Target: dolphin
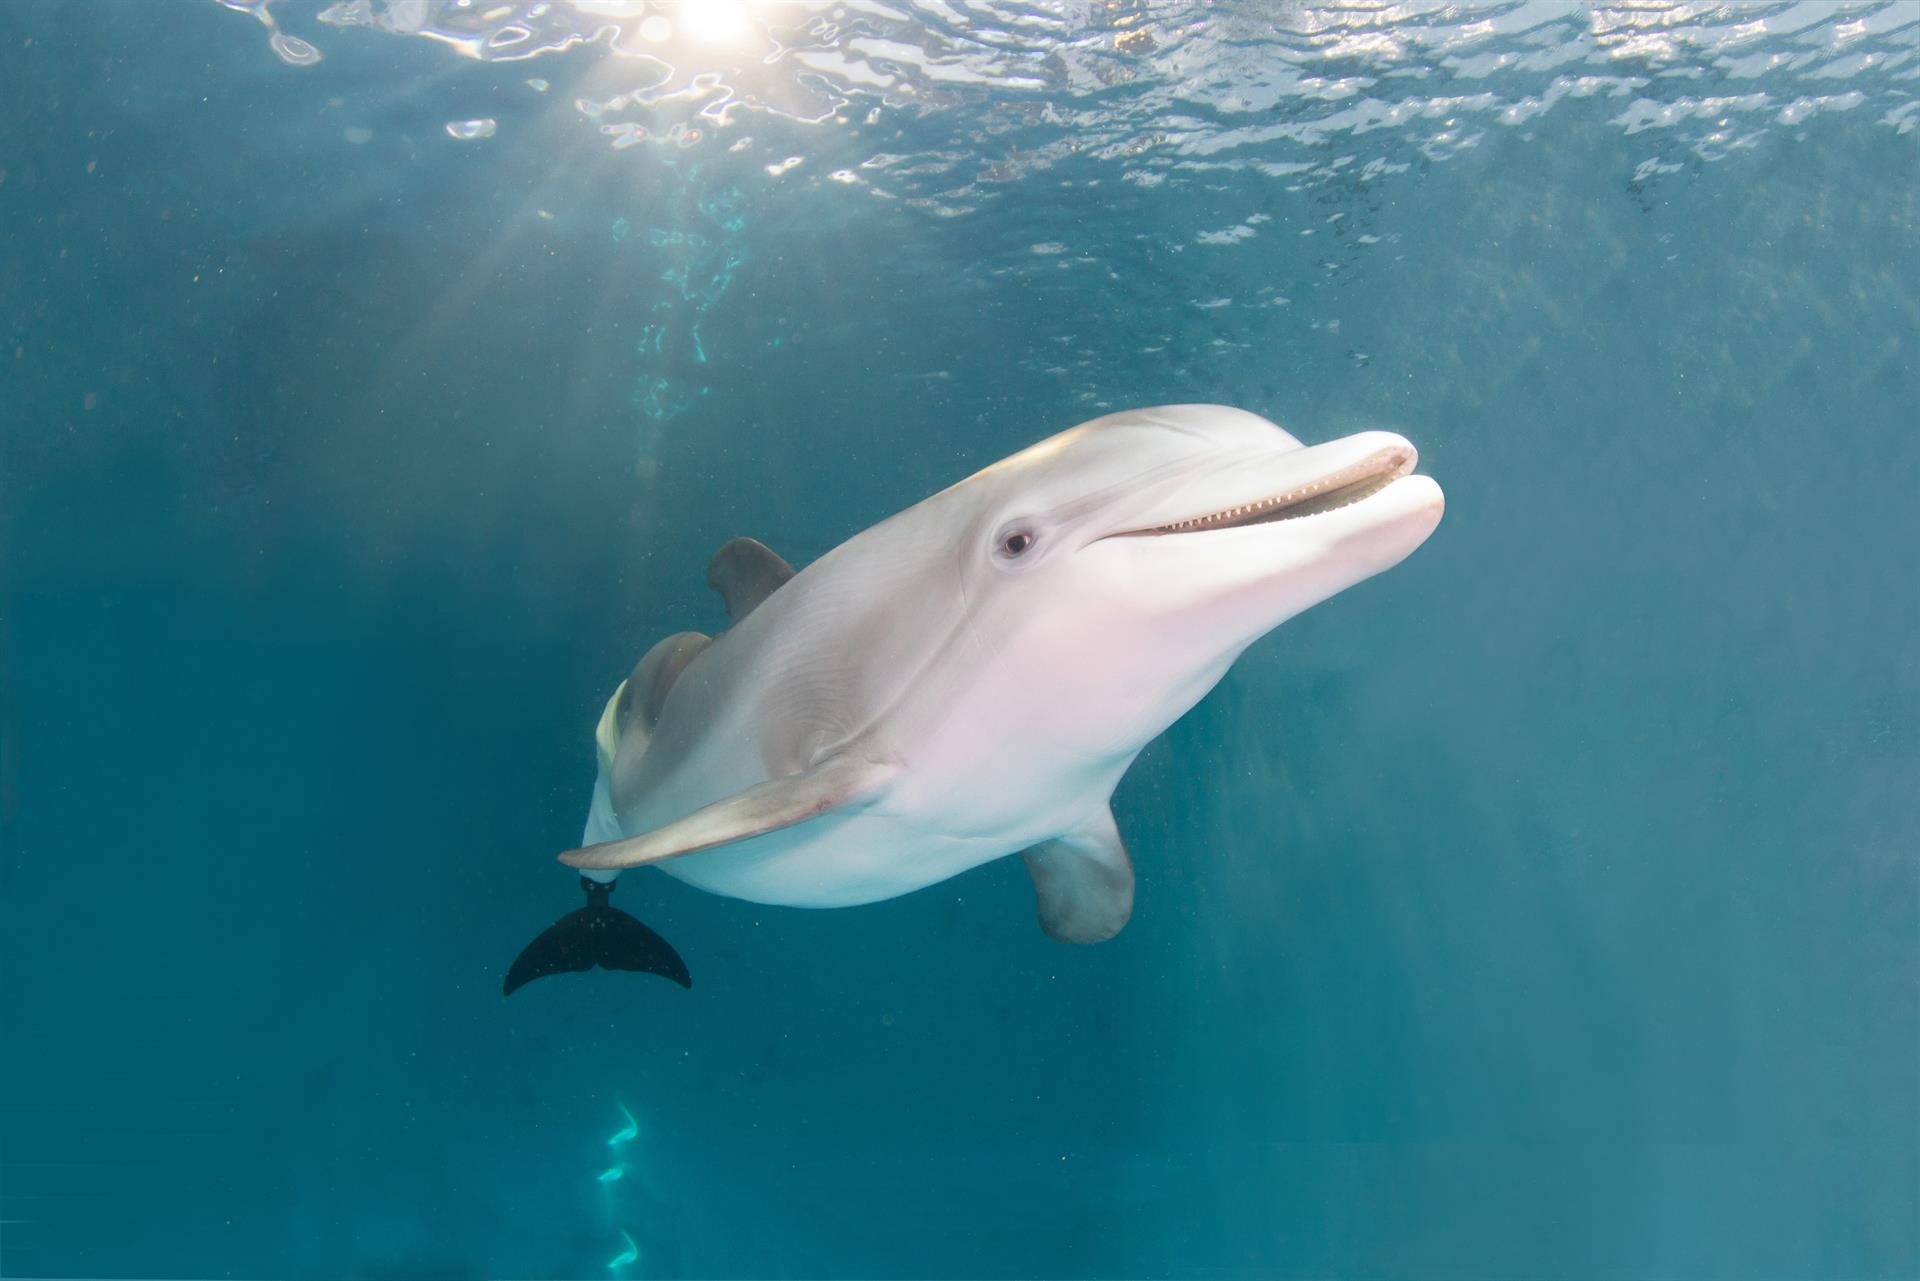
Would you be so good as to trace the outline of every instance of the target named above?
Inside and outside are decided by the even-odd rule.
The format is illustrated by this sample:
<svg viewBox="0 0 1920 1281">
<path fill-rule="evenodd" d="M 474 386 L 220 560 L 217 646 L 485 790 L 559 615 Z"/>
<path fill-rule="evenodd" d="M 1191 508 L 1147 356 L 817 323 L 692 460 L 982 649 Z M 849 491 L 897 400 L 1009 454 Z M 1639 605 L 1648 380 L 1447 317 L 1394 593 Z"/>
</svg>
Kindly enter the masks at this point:
<svg viewBox="0 0 1920 1281">
<path fill-rule="evenodd" d="M 1257 414 L 1219 405 L 1175 405 L 1112 413 L 1038 442 L 856 535 L 798 573 L 763 544 L 739 538 L 722 548 L 708 571 L 732 621 L 718 637 L 684 631 L 657 642 L 607 702 L 595 734 L 599 767 L 581 845 L 559 859 L 579 871 L 588 902 L 534 940 L 511 967 L 506 992 L 542 975 L 599 966 L 656 973 L 690 987 L 687 966 L 663 938 L 607 901 L 620 870 L 652 864 L 702 890 L 755 902 L 817 908 L 854 906 L 905 894 L 1019 852 L 1035 886 L 1041 927 L 1056 940 L 1091 944 L 1118 934 L 1133 910 L 1134 871 L 1109 807 L 1117 783 L 1143 747 L 1197 703 L 1251 643 L 1296 614 L 1402 561 L 1437 528 L 1444 497 L 1401 435 L 1372 430 L 1310 447 Z"/>
</svg>

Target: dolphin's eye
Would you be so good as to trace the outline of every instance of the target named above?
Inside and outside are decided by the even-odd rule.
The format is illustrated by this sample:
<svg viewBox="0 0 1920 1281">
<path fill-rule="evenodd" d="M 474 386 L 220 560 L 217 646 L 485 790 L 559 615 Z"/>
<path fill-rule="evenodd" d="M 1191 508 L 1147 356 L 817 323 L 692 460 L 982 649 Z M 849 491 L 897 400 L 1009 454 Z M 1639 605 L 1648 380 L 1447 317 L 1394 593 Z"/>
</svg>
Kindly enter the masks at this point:
<svg viewBox="0 0 1920 1281">
<path fill-rule="evenodd" d="M 1008 558 L 1017 558 L 1029 551 L 1036 541 L 1036 535 L 1026 528 L 1015 528 L 1002 535 L 998 547 L 999 555 Z"/>
</svg>

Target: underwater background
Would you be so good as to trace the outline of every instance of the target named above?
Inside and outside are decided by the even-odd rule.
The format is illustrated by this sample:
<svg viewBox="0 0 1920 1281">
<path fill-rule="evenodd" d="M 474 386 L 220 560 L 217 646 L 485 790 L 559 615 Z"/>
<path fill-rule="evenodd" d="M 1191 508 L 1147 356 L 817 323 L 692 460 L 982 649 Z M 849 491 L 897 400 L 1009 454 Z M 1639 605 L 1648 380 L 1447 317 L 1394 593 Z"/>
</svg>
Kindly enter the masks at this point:
<svg viewBox="0 0 1920 1281">
<path fill-rule="evenodd" d="M 1397 4 L 634 0 L 13 0 L 0 19 L 0 1276 L 383 1278 L 730 1276 L 895 1277 L 1915 1278 L 1920 1258 L 1920 4 Z M 1110 409 L 1186 400 L 1251 408 L 1313 442 L 1376 426 L 1407 434 L 1449 496 L 1442 528 L 1409 562 L 1282 627 L 1138 761 L 1115 800 L 1140 875 L 1136 918 L 1115 942 L 1075 949 L 1044 938 L 1014 860 L 882 905 L 829 912 L 759 908 L 637 873 L 620 898 L 688 958 L 692 992 L 638 974 L 563 975 L 502 1000 L 504 966 L 579 893 L 552 856 L 579 838 L 603 700 L 658 635 L 724 624 L 704 566 L 726 538 L 752 534 L 802 565 L 866 525 L 1038 438 Z"/>
</svg>

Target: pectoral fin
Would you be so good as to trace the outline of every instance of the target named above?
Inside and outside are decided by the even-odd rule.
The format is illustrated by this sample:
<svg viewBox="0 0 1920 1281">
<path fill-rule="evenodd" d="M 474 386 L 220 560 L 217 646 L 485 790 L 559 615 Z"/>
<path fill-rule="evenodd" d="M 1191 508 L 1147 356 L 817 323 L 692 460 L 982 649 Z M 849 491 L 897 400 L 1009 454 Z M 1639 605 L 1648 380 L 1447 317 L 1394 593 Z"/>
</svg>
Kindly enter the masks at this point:
<svg viewBox="0 0 1920 1281">
<path fill-rule="evenodd" d="M 1072 833 L 1027 849 L 1022 856 L 1036 888 L 1040 922 L 1047 935 L 1064 942 L 1091 943 L 1105 941 L 1120 932 L 1131 915 L 1134 891 L 1134 877 L 1130 859 L 1109 811 L 1103 808 L 1096 817 Z"/>
<path fill-rule="evenodd" d="M 725 544 L 710 562 L 707 582 L 724 598 L 731 621 L 737 623 L 787 581 L 795 576 L 795 571 L 785 560 L 762 543 L 750 538 L 740 537 Z"/>
<path fill-rule="evenodd" d="M 618 724 L 618 739 L 623 742 L 639 734 L 643 746 L 657 724 L 668 695 L 681 673 L 711 642 L 711 637 L 697 632 L 681 632 L 669 636 L 656 643 L 640 660 L 624 683 L 615 708 Z"/>
<path fill-rule="evenodd" d="M 559 861 L 575 868 L 612 869 L 650 864 L 777 830 L 832 812 L 870 802 L 900 768 L 895 763 L 864 758 L 856 753 L 844 753 L 830 757 L 807 772 L 764 782 L 651 831 L 618 841 L 608 842 L 562 853 Z"/>
</svg>

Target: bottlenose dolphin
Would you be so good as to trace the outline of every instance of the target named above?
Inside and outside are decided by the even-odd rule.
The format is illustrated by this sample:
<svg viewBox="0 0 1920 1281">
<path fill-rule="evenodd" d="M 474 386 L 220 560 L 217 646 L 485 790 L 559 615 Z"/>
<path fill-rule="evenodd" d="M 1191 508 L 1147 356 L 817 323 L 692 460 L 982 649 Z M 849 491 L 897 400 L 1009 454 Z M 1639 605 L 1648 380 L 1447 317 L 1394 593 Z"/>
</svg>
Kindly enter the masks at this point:
<svg viewBox="0 0 1920 1281">
<path fill-rule="evenodd" d="M 530 943 L 506 978 L 507 992 L 542 974 L 600 966 L 655 972 L 690 986 L 686 965 L 662 938 L 606 901 L 620 869 L 653 864 L 702 890 L 768 904 L 839 908 L 903 895 L 1012 853 L 1021 853 L 1037 890 L 1040 924 L 1054 939 L 1085 944 L 1112 938 L 1130 918 L 1135 876 L 1109 807 L 1115 785 L 1143 747 L 1199 701 L 1249 644 L 1297 613 L 1403 560 L 1437 527 L 1444 497 L 1403 437 L 1373 430 L 1309 448 L 1261 416 L 1219 405 L 1178 405 L 1109 414 L 1040 442 L 854 536 L 799 573 L 752 539 L 724 546 L 708 572 L 733 621 L 718 637 L 683 631 L 655 644 L 608 701 L 595 735 L 599 766 L 582 844 L 559 859 L 580 871 L 589 902 Z"/>
</svg>

